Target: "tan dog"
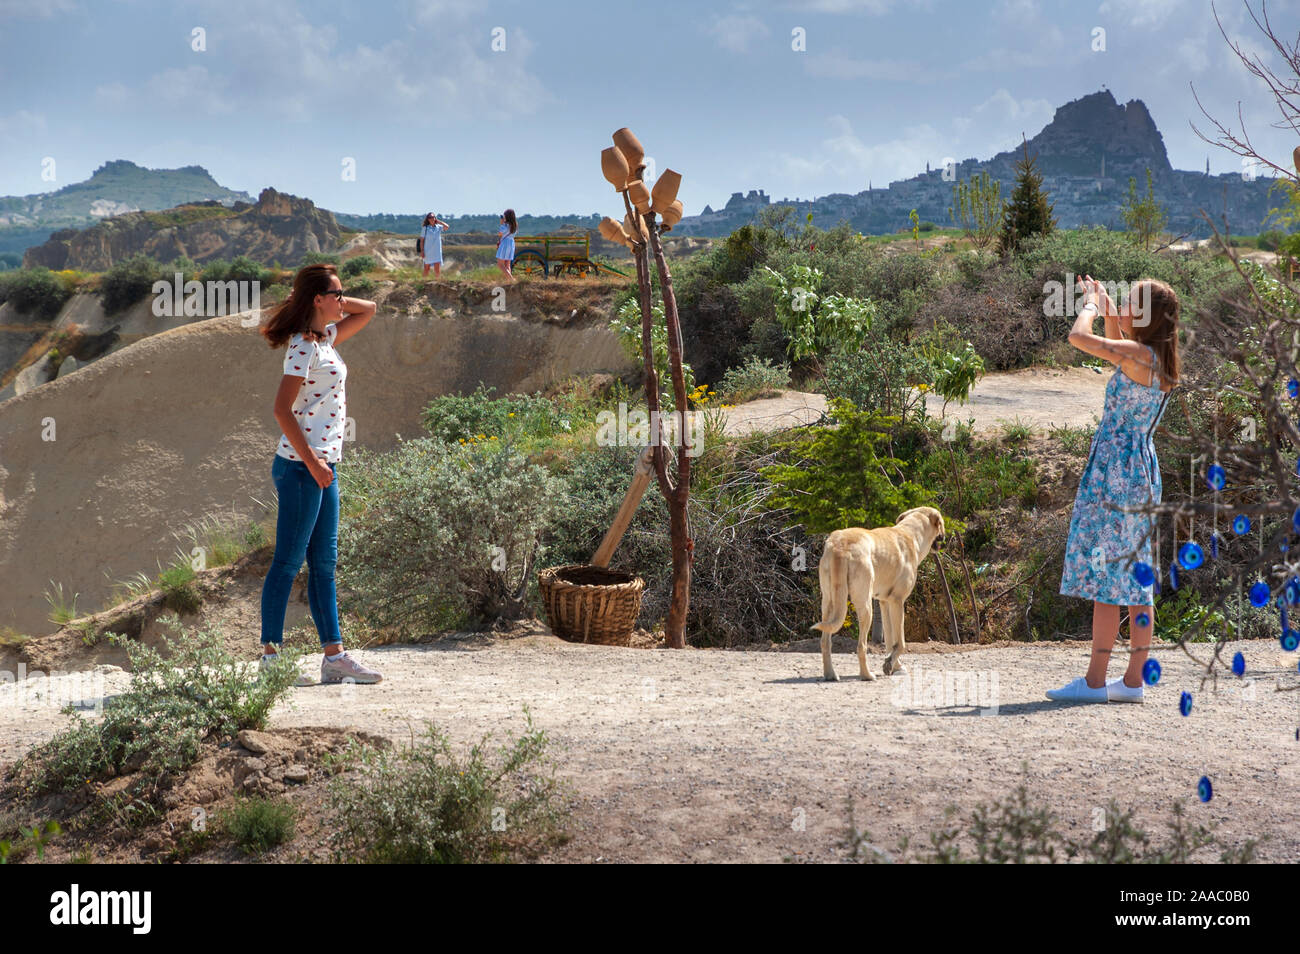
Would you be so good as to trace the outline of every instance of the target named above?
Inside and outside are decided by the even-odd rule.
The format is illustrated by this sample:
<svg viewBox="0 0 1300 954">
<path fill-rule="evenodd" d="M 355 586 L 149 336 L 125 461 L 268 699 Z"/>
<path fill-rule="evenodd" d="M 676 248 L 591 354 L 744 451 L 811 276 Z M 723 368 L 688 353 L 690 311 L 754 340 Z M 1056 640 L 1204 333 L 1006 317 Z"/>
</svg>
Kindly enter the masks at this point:
<svg viewBox="0 0 1300 954">
<path fill-rule="evenodd" d="M 843 626 L 850 596 L 859 616 L 858 658 L 862 680 L 875 679 L 867 666 L 865 649 L 872 622 L 873 598 L 880 603 L 886 649 L 889 653 L 882 667 L 885 675 L 906 671 L 897 659 L 904 650 L 904 604 L 915 586 L 919 566 L 937 539 L 944 539 L 943 515 L 934 507 L 919 507 L 902 512 L 894 526 L 874 529 L 850 528 L 835 531 L 828 536 L 818 570 L 822 597 L 822 620 L 811 627 L 822 632 L 821 647 L 826 681 L 839 681 L 831 661 L 831 636 Z"/>
</svg>

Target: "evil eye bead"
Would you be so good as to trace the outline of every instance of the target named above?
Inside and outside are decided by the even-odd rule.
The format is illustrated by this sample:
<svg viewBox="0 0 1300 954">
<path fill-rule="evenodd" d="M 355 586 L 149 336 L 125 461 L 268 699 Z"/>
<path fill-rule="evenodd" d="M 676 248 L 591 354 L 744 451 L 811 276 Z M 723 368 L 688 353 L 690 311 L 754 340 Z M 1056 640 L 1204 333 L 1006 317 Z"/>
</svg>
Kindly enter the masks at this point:
<svg viewBox="0 0 1300 954">
<path fill-rule="evenodd" d="M 1239 535 L 1243 535 L 1249 532 L 1251 528 L 1251 522 L 1249 518 L 1243 514 L 1239 514 L 1234 519 L 1232 525 L 1233 532 Z"/>
<path fill-rule="evenodd" d="M 1208 803 L 1211 799 L 1213 794 L 1212 785 L 1207 776 L 1203 776 L 1199 781 L 1197 790 L 1199 799 L 1204 803 Z"/>
<path fill-rule="evenodd" d="M 1290 652 L 1295 651 L 1300 645 L 1300 634 L 1295 630 L 1287 628 L 1283 632 L 1280 638 L 1280 644 L 1283 650 Z"/>
<path fill-rule="evenodd" d="M 1210 538 L 1211 558 L 1216 560 L 1219 556 L 1219 536 L 1217 532 L 1213 532 Z"/>
<path fill-rule="evenodd" d="M 1137 615 L 1135 620 L 1138 626 L 1144 628 L 1148 626 L 1151 622 L 1149 614 L 1140 611 Z"/>
<path fill-rule="evenodd" d="M 1249 599 L 1252 606 L 1258 608 L 1265 606 L 1269 602 L 1270 590 L 1268 584 L 1262 581 L 1258 581 L 1250 587 L 1248 593 Z"/>
<path fill-rule="evenodd" d="M 1210 488 L 1215 491 L 1219 491 L 1223 490 L 1226 484 L 1226 473 L 1223 467 L 1216 463 L 1209 467 L 1207 473 L 1207 482 Z"/>
<path fill-rule="evenodd" d="M 1290 397 L 1294 399 L 1300 396 L 1300 383 L 1294 378 L 1288 379 L 1287 388 L 1287 392 Z"/>
<path fill-rule="evenodd" d="M 1202 549 L 1196 542 L 1188 542 L 1183 544 L 1179 551 L 1179 561 L 1184 569 L 1193 570 L 1201 566 L 1204 558 Z"/>
<path fill-rule="evenodd" d="M 1184 690 L 1181 693 L 1179 703 L 1179 710 L 1181 715 L 1185 717 L 1189 715 L 1192 709 L 1193 698 L 1190 692 Z"/>
<path fill-rule="evenodd" d="M 1153 569 L 1149 564 L 1142 562 L 1136 562 L 1133 568 L 1133 575 L 1136 582 L 1143 587 L 1151 586 L 1155 581 L 1155 575 Z"/>
<path fill-rule="evenodd" d="M 1287 583 L 1284 592 L 1286 603 L 1290 605 L 1295 605 L 1300 604 L 1300 577 L 1293 576 Z"/>
<path fill-rule="evenodd" d="M 1243 653 L 1239 651 L 1234 655 L 1232 662 L 1232 672 L 1239 677 L 1244 675 L 1245 669 L 1245 661 Z"/>
<path fill-rule="evenodd" d="M 1169 572 L 1169 580 L 1171 588 L 1176 591 L 1179 585 L 1179 576 L 1177 564 L 1175 563 L 1170 565 Z"/>
<path fill-rule="evenodd" d="M 1157 684 L 1161 676 L 1161 667 L 1159 663 L 1156 659 L 1152 658 L 1147 660 L 1143 667 L 1142 673 L 1144 682 L 1148 685 L 1153 686 Z"/>
</svg>

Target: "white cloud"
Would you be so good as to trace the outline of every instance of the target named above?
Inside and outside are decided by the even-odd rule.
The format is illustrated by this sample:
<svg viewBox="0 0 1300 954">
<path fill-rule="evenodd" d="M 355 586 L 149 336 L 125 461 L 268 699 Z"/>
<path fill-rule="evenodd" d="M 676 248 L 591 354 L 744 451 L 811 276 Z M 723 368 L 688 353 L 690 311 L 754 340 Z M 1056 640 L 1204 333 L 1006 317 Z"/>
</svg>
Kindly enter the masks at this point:
<svg viewBox="0 0 1300 954">
<path fill-rule="evenodd" d="M 1169 22 L 1176 18 L 1181 17 L 1185 20 L 1184 12 L 1188 4 L 1187 0 L 1105 0 L 1098 8 L 1099 15 L 1103 17 L 1112 16 L 1125 27 L 1136 27 L 1158 26 Z M 1098 25 L 1107 26 L 1103 23 Z"/>
<path fill-rule="evenodd" d="M 119 82 L 97 88 L 96 100 L 102 107 L 132 110 L 173 107 L 188 102 L 195 118 L 250 110 L 277 120 L 304 120 L 322 115 L 324 104 L 345 114 L 373 118 L 392 117 L 424 123 L 473 118 L 509 118 L 555 100 L 540 79 L 528 69 L 534 45 L 523 28 L 506 26 L 504 51 L 493 51 L 490 28 L 460 25 L 441 30 L 431 50 L 429 26 L 461 19 L 473 8 L 464 3 L 433 0 L 412 5 L 412 13 L 425 28 L 409 30 L 376 47 L 350 43 L 334 26 L 291 5 L 267 4 L 253 0 L 227 0 L 198 21 L 206 28 L 207 51 L 192 53 L 193 65 L 157 72 L 147 80 L 129 87 Z M 504 95 L 503 90 L 528 90 L 528 96 Z"/>
<path fill-rule="evenodd" d="M 788 5 L 803 11 L 837 14 L 863 14 L 879 16 L 888 13 L 895 4 L 893 0 L 801 0 Z M 930 7 L 929 2 L 912 2 L 910 6 Z"/>
<path fill-rule="evenodd" d="M 814 190 L 855 192 L 865 188 L 868 179 L 882 186 L 891 180 L 907 178 L 924 169 L 927 162 L 937 163 L 943 155 L 943 139 L 934 128 L 927 124 L 905 128 L 899 137 L 877 144 L 866 144 L 855 132 L 850 121 L 842 115 L 832 115 L 828 120 L 835 134 L 822 141 L 816 154 L 810 156 L 785 153 L 777 156 L 777 169 L 792 187 L 810 186 Z"/>
<path fill-rule="evenodd" d="M 79 9 L 78 4 L 72 0 L 0 0 L 0 19 L 15 19 L 24 18 L 47 19 L 59 14 L 71 13 Z"/>
<path fill-rule="evenodd" d="M 730 14 L 723 16 L 715 16 L 712 22 L 705 28 L 707 33 L 713 36 L 721 47 L 732 52 L 739 53 L 748 53 L 754 43 L 770 35 L 770 30 L 765 23 L 753 16 L 738 14 Z"/>
</svg>

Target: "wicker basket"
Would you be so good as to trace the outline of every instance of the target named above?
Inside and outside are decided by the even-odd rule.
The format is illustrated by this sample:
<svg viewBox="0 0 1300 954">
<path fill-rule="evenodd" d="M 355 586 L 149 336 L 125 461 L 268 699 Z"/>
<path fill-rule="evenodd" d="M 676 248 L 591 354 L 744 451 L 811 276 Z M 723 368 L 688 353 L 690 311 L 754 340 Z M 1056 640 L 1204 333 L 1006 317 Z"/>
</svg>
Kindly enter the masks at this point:
<svg viewBox="0 0 1300 954">
<path fill-rule="evenodd" d="M 645 584 L 643 580 L 630 573 L 587 564 L 576 564 L 544 569 L 539 574 L 539 584 L 549 624 L 554 634 L 567 641 L 620 646 L 628 646 L 638 613 Z"/>
</svg>

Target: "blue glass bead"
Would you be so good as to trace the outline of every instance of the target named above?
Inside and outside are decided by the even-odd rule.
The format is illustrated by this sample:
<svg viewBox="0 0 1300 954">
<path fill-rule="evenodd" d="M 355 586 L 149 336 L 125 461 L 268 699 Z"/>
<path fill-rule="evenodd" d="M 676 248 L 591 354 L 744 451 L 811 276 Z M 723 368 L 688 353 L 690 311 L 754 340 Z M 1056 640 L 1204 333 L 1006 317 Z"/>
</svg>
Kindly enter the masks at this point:
<svg viewBox="0 0 1300 954">
<path fill-rule="evenodd" d="M 1247 516 L 1240 514 L 1234 518 L 1232 525 L 1233 532 L 1239 535 L 1243 535 L 1249 532 L 1251 528 L 1251 522 Z"/>
<path fill-rule="evenodd" d="M 1202 565 L 1203 561 L 1203 552 L 1200 546 L 1194 542 L 1188 542 L 1183 544 L 1179 551 L 1179 560 L 1183 568 L 1190 570 L 1196 569 Z"/>
<path fill-rule="evenodd" d="M 1205 803 L 1210 801 L 1213 793 L 1211 782 L 1207 776 L 1203 776 L 1198 783 L 1198 796 L 1201 801 Z"/>
<path fill-rule="evenodd" d="M 1262 581 L 1258 581 L 1250 587 L 1248 594 L 1251 605 L 1257 608 L 1262 607 L 1268 603 L 1270 595 L 1270 589 L 1267 583 Z"/>
<path fill-rule="evenodd" d="M 1136 622 L 1139 627 L 1146 628 L 1150 623 L 1150 616 L 1144 612 L 1140 612 L 1136 617 Z"/>
<path fill-rule="evenodd" d="M 1287 628 L 1283 632 L 1280 639 L 1280 644 L 1283 649 L 1288 652 L 1295 651 L 1300 645 L 1300 634 L 1295 630 Z"/>
<path fill-rule="evenodd" d="M 1244 675 L 1245 669 L 1245 662 L 1243 653 L 1239 651 L 1234 656 L 1232 662 L 1232 672 L 1239 677 Z"/>
<path fill-rule="evenodd" d="M 1294 399 L 1300 396 L 1300 383 L 1294 378 L 1288 379 L 1287 388 L 1287 392 L 1290 397 Z"/>
<path fill-rule="evenodd" d="M 1139 585 L 1143 587 L 1151 586 L 1155 580 L 1155 575 L 1150 565 L 1143 562 L 1136 562 L 1132 570 L 1134 578 Z"/>
<path fill-rule="evenodd" d="M 1180 694 L 1179 709 L 1181 715 L 1187 716 L 1191 713 L 1193 699 L 1191 693 L 1185 690 Z"/>
<path fill-rule="evenodd" d="M 1207 473 L 1207 482 L 1210 488 L 1215 491 L 1219 491 L 1223 490 L 1226 484 L 1226 473 L 1223 467 L 1217 463 L 1210 466 Z"/>
<path fill-rule="evenodd" d="M 1219 555 L 1219 536 L 1217 532 L 1212 533 L 1210 540 L 1211 553 L 1212 559 L 1217 559 Z"/>
<path fill-rule="evenodd" d="M 1152 658 L 1147 660 L 1143 667 L 1142 673 L 1144 682 L 1148 685 L 1156 686 L 1161 676 L 1161 667 L 1158 661 Z"/>
<path fill-rule="evenodd" d="M 1284 592 L 1286 603 L 1290 605 L 1295 605 L 1300 604 L 1300 577 L 1293 576 L 1287 583 Z"/>
<path fill-rule="evenodd" d="M 1170 565 L 1169 572 L 1169 579 L 1171 588 L 1176 591 L 1179 585 L 1178 571 L 1177 564 L 1175 563 Z"/>
</svg>

